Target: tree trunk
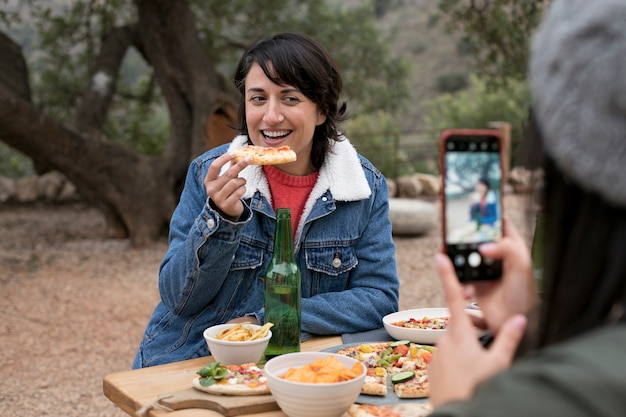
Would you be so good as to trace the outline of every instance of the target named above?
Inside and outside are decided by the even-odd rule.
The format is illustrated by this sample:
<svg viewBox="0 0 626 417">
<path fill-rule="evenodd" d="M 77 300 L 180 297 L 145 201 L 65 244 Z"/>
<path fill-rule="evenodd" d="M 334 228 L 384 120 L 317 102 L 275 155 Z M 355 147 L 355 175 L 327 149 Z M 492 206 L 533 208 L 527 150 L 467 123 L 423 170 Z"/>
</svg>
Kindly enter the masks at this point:
<svg viewBox="0 0 626 417">
<path fill-rule="evenodd" d="M 0 85 L 4 85 L 17 95 L 23 99 L 29 101 L 31 100 L 30 83 L 29 85 L 27 67 L 19 45 L 6 35 L 0 32 L 0 55 L 2 58 L 0 61 Z"/>
<path fill-rule="evenodd" d="M 186 169 L 190 160 L 207 149 L 207 145 L 213 146 L 231 140 L 236 132 L 226 135 L 224 129 L 220 129 L 226 122 L 233 126 L 236 121 L 235 90 L 214 68 L 200 41 L 191 10 L 186 0 L 134 0 L 138 10 L 142 43 L 145 55 L 154 68 L 157 80 L 170 110 L 171 130 L 171 140 L 165 155 L 170 161 L 174 170 Z"/>
<path fill-rule="evenodd" d="M 135 0 L 139 17 L 138 26 L 119 28 L 105 41 L 93 75 L 103 70 L 108 77 L 107 90 L 95 88 L 104 86 L 90 81 L 76 114 L 76 124 L 72 127 L 63 126 L 41 113 L 21 94 L 0 81 L 0 140 L 49 167 L 63 173 L 77 188 L 82 197 L 100 209 L 105 215 L 108 237 L 129 237 L 134 247 L 146 246 L 166 233 L 170 217 L 177 202 L 190 160 L 209 148 L 231 140 L 235 132 L 227 126 L 234 126 L 236 119 L 235 90 L 215 70 L 200 41 L 188 3 L 183 0 Z M 170 113 L 170 142 L 162 155 L 152 157 L 144 156 L 101 137 L 101 128 L 108 110 L 124 50 L 132 44 L 137 45 L 153 68 Z"/>
<path fill-rule="evenodd" d="M 162 157 L 148 157 L 140 155 L 116 143 L 105 141 L 87 140 L 78 133 L 63 126 L 42 114 L 31 104 L 19 98 L 4 88 L 0 86 L 0 139 L 26 155 L 40 155 L 52 168 L 61 172 L 75 184 L 81 196 L 87 201 L 92 203 L 104 213 L 107 220 L 107 237 L 130 237 L 132 245 L 136 247 L 147 246 L 163 234 L 176 201 L 171 185 L 174 181 L 166 165 L 161 162 Z"/>
</svg>

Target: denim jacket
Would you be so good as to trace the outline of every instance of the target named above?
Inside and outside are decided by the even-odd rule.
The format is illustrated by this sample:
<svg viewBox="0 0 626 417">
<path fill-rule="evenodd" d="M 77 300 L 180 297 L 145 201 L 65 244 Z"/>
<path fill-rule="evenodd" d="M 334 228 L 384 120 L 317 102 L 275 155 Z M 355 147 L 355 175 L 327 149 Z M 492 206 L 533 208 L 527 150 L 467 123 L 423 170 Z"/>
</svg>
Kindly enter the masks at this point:
<svg viewBox="0 0 626 417">
<path fill-rule="evenodd" d="M 171 219 L 168 250 L 160 266 L 159 287 L 161 298 L 152 315 L 133 364 L 133 369 L 209 355 L 202 333 L 207 327 L 246 315 L 254 315 L 263 323 L 264 288 L 263 276 L 272 256 L 276 219 L 267 180 L 261 166 L 248 166 L 239 175 L 247 180 L 244 201 L 244 212 L 238 221 L 230 221 L 221 216 L 206 193 L 203 181 L 211 162 L 229 149 L 244 146 L 248 137 L 238 136 L 231 143 L 208 151 L 193 161 L 190 165 L 181 199 Z M 302 277 L 302 337 L 358 332 L 381 327 L 383 315 L 397 311 L 399 286 L 388 208 L 388 191 L 385 178 L 372 164 L 358 154 L 346 138 L 334 144 L 319 172 L 318 180 L 307 201 L 299 224 L 294 235 L 294 252 Z"/>
</svg>

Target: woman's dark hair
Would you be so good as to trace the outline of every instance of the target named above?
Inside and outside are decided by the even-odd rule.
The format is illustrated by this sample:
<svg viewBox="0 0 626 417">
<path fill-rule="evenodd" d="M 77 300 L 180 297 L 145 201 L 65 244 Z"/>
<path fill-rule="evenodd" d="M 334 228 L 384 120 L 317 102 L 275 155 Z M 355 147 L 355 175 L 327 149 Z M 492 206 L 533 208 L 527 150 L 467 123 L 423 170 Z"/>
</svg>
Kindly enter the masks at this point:
<svg viewBox="0 0 626 417">
<path fill-rule="evenodd" d="M 623 308 L 626 294 L 626 257 L 623 252 L 626 247 L 626 209 L 609 204 L 598 194 L 584 190 L 566 176 L 549 156 L 542 152 L 544 179 L 542 196 L 544 235 L 544 260 L 542 306 L 536 343 L 538 347 L 546 346 L 572 337 L 603 325 L 610 321 L 613 307 Z M 541 132 L 535 123 L 533 130 L 535 145 L 541 143 Z"/>
<path fill-rule="evenodd" d="M 239 131 L 243 134 L 248 135 L 245 110 L 245 79 L 254 62 L 260 66 L 267 77 L 273 82 L 279 85 L 290 85 L 297 88 L 317 105 L 326 118 L 325 122 L 315 128 L 311 157 L 313 165 L 317 168 L 321 166 L 332 143 L 341 139 L 337 126 L 347 118 L 345 103 L 338 105 L 342 89 L 342 79 L 334 60 L 323 46 L 311 38 L 298 33 L 281 33 L 258 41 L 244 53 L 237 67 L 234 81 L 241 94 L 239 113 Z"/>
</svg>

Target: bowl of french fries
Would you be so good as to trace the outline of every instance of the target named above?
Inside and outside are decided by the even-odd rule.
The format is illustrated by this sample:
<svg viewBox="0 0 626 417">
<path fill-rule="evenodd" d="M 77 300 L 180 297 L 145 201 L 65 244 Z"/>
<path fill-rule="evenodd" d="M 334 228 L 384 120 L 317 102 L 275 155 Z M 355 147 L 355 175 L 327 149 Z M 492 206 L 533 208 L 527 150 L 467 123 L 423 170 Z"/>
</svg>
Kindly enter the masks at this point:
<svg viewBox="0 0 626 417">
<path fill-rule="evenodd" d="M 343 415 L 359 396 L 366 374 L 366 368 L 357 360 L 347 356 L 324 352 L 300 352 L 281 355 L 268 360 L 264 368 L 270 390 L 281 410 L 290 417 L 339 417 Z"/>
<path fill-rule="evenodd" d="M 270 328 L 274 325 L 271 323 L 267 323 L 262 326 L 249 323 L 233 323 L 217 325 L 208 328 L 202 333 L 205 339 L 209 350 L 215 361 L 219 362 L 223 365 L 240 365 L 250 363 L 257 363 L 262 359 L 272 334 Z"/>
</svg>

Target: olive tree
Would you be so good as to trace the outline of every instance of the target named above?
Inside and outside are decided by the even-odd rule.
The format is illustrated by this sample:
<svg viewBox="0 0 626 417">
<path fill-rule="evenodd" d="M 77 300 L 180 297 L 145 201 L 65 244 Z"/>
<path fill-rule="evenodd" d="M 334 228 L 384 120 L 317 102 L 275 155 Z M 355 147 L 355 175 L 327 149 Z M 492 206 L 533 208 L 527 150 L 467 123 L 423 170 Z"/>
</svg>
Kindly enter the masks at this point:
<svg viewBox="0 0 626 417">
<path fill-rule="evenodd" d="M 235 134 L 238 98 L 231 81 L 233 68 L 241 51 L 259 37 L 280 31 L 295 30 L 313 35 L 330 49 L 343 71 L 346 81 L 345 91 L 355 113 L 400 108 L 405 92 L 406 67 L 400 61 L 391 59 L 384 41 L 374 26 L 375 11 L 372 3 L 349 9 L 328 6 L 323 0 L 212 1 L 188 0 L 79 0 L 66 2 L 23 0 L 16 9 L 16 1 L 0 0 L 4 7 L 0 16 L 5 25 L 0 41 L 0 51 L 5 59 L 0 62 L 0 140 L 31 158 L 37 171 L 58 170 L 74 183 L 83 198 L 102 211 L 105 217 L 108 237 L 129 238 L 134 246 L 145 246 L 164 234 L 179 195 L 190 160 L 205 150 L 230 140 Z M 21 36 L 22 46 L 11 35 L 29 27 L 28 36 Z M 134 62 L 134 77 L 128 77 L 129 61 Z"/>
</svg>

